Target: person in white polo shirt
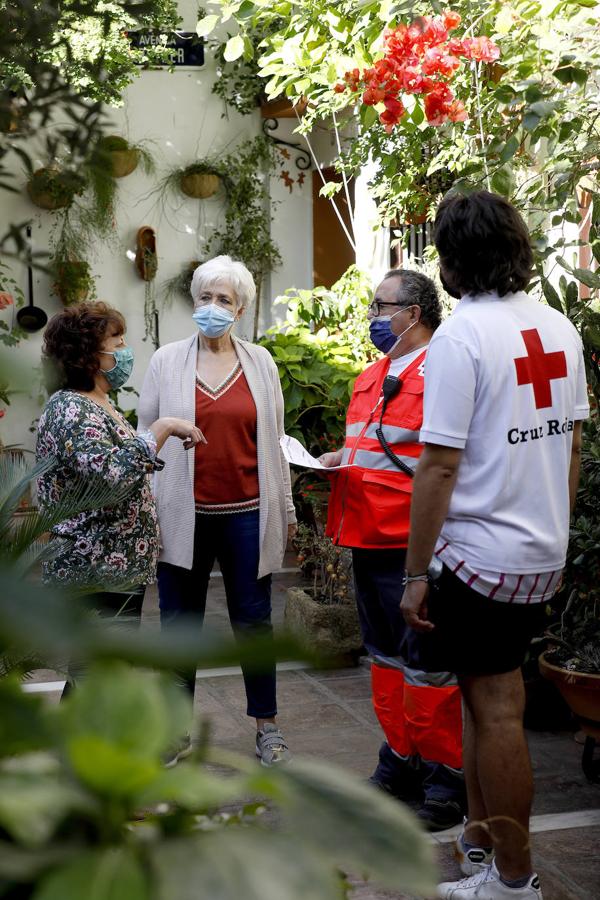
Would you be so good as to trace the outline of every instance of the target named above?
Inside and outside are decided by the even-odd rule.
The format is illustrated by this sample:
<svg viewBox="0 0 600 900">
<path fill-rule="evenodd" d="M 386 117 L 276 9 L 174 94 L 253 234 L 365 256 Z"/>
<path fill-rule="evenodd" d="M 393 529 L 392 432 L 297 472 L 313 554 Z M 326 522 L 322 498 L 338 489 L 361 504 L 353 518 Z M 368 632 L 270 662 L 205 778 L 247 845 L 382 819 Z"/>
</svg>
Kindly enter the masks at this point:
<svg viewBox="0 0 600 900">
<path fill-rule="evenodd" d="M 468 196 L 447 196 L 437 211 L 434 233 L 443 284 L 452 295 L 461 298 L 454 312 L 435 333 L 430 344 L 425 371 L 424 419 L 420 439 L 426 445 L 415 475 L 402 609 L 407 624 L 420 634 L 415 665 L 456 672 L 465 704 L 464 762 L 469 814 L 458 848 L 464 879 L 439 885 L 438 896 L 450 900 L 540 900 L 542 893 L 529 854 L 528 830 L 533 788 L 530 760 L 522 724 L 524 694 L 521 666 L 532 636 L 543 628 L 545 602 L 556 592 L 566 557 L 570 516 L 578 484 L 582 421 L 589 413 L 581 339 L 566 317 L 525 293 L 533 263 L 528 232 L 519 214 L 504 198 L 481 190 Z M 433 554 L 444 563 L 441 577 L 431 584 L 426 573 Z"/>
</svg>

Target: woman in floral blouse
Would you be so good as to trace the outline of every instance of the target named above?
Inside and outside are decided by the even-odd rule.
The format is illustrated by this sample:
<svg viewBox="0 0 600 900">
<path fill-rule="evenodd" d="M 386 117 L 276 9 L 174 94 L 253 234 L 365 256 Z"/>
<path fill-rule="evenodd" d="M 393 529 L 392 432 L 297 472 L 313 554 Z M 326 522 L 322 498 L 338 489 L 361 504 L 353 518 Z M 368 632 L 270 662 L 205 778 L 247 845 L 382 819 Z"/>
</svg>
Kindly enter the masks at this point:
<svg viewBox="0 0 600 900">
<path fill-rule="evenodd" d="M 139 618 L 143 593 L 140 587 L 154 580 L 158 553 L 158 524 L 150 480 L 151 473 L 163 466 L 156 454 L 170 435 L 182 439 L 187 450 L 205 439 L 193 422 L 172 418 L 158 418 L 141 434 L 137 434 L 111 403 L 108 392 L 123 387 L 133 368 L 133 352 L 125 343 L 125 321 L 120 313 L 103 302 L 78 304 L 53 317 L 46 328 L 43 351 L 46 361 L 51 363 L 63 388 L 52 394 L 43 411 L 38 425 L 37 460 L 53 459 L 56 463 L 38 479 L 38 497 L 42 509 L 56 505 L 82 486 L 98 491 L 105 505 L 70 517 L 52 529 L 54 539 L 60 541 L 52 558 L 44 566 L 44 579 L 48 582 L 94 588 L 90 602 L 104 614 L 124 613 Z"/>
</svg>

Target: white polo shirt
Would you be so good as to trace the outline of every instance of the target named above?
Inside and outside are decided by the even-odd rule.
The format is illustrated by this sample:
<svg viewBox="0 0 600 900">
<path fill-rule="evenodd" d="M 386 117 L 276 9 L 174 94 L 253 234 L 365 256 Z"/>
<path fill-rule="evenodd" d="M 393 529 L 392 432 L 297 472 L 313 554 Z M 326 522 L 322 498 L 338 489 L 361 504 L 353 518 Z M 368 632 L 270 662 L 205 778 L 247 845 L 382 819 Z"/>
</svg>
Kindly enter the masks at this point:
<svg viewBox="0 0 600 900">
<path fill-rule="evenodd" d="M 568 482 L 574 422 L 589 416 L 584 363 L 580 336 L 565 316 L 521 292 L 500 297 L 490 294 L 464 297 L 431 339 L 425 366 L 424 418 L 420 441 L 464 450 L 448 513 L 436 550 L 452 569 L 500 575 L 495 599 L 536 600 L 543 598 L 528 587 L 525 597 L 519 595 L 523 578 L 559 571 L 565 563 L 569 526 L 569 499 Z M 522 576 L 517 593 L 512 594 L 512 576 Z M 505 580 L 511 583 L 511 593 L 502 590 Z M 472 588 L 488 594 L 475 580 Z"/>
</svg>

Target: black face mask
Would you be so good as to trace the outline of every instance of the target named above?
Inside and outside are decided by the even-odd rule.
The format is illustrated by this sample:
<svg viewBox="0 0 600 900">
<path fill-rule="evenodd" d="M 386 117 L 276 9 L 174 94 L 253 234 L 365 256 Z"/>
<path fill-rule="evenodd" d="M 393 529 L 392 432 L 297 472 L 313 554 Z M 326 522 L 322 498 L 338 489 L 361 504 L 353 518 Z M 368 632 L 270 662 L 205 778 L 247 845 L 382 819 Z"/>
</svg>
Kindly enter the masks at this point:
<svg viewBox="0 0 600 900">
<path fill-rule="evenodd" d="M 446 292 L 452 297 L 456 299 L 460 299 L 462 295 L 460 291 L 450 285 L 444 276 L 442 269 L 440 265 L 440 280 L 443 287 Z"/>
</svg>

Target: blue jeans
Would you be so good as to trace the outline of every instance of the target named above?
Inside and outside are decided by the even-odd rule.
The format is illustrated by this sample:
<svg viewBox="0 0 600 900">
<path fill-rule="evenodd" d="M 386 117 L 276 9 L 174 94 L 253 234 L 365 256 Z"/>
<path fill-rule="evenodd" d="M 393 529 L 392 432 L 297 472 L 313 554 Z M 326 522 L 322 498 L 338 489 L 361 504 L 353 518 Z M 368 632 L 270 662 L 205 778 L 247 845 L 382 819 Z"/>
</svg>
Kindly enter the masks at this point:
<svg viewBox="0 0 600 900">
<path fill-rule="evenodd" d="M 405 646 L 414 634 L 405 624 L 399 607 L 402 596 L 402 581 L 405 565 L 406 550 L 401 548 L 379 549 L 356 549 L 352 550 L 356 600 L 365 647 L 372 656 L 406 658 Z M 453 801 L 463 804 L 465 793 L 464 779 L 462 774 L 438 762 L 418 758 L 418 766 L 422 786 L 426 800 Z M 392 779 L 396 765 L 399 773 L 407 761 L 383 749 L 380 755 L 381 775 Z"/>
<path fill-rule="evenodd" d="M 161 627 L 187 622 L 200 630 L 203 624 L 210 573 L 216 558 L 219 563 L 223 577 L 230 622 L 238 642 L 260 636 L 272 636 L 271 613 L 271 575 L 257 578 L 259 558 L 259 511 L 217 515 L 196 513 L 193 564 L 191 571 L 162 561 L 158 566 L 158 583 Z M 247 699 L 247 715 L 258 718 L 271 718 L 277 714 L 276 696 L 275 653 L 268 650 L 261 660 L 260 672 L 254 667 L 242 666 Z M 195 685 L 195 669 L 177 673 L 193 696 Z"/>
</svg>

